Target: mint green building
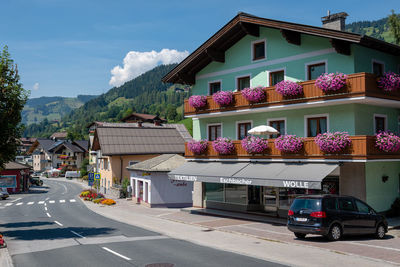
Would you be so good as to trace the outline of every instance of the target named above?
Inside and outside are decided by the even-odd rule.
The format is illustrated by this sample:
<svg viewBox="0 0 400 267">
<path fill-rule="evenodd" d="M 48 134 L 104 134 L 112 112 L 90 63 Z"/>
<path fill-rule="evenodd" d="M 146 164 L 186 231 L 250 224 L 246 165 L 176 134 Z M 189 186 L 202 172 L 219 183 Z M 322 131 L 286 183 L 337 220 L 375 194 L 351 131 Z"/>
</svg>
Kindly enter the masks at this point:
<svg viewBox="0 0 400 267">
<path fill-rule="evenodd" d="M 270 152 L 260 155 L 250 155 L 243 152 L 238 145 L 232 155 L 217 155 L 209 144 L 208 151 L 201 155 L 195 155 L 186 149 L 187 164 L 169 174 L 171 179 L 195 181 L 193 200 L 194 206 L 251 212 L 264 212 L 283 216 L 296 196 L 303 194 L 329 193 L 351 195 L 362 199 L 379 212 L 387 212 L 395 199 L 400 196 L 400 152 L 386 153 L 377 149 L 375 145 L 375 134 L 381 131 L 400 132 L 400 94 L 396 92 L 385 92 L 378 87 L 376 78 L 387 72 L 400 73 L 400 47 L 369 37 L 343 31 L 345 13 L 334 14 L 324 22 L 324 28 L 265 19 L 241 12 L 164 77 L 163 82 L 180 83 L 192 85 L 192 95 L 207 95 L 207 107 L 198 110 L 185 103 L 185 116 L 193 119 L 193 136 L 195 140 L 206 139 L 212 141 L 219 137 L 228 137 L 233 140 L 242 140 L 251 128 L 261 125 L 268 125 L 278 130 L 279 134 L 270 136 L 270 146 L 278 135 L 290 134 L 305 138 L 304 152 L 290 155 L 278 153 L 272 147 Z M 352 137 L 352 147 L 345 153 L 329 154 L 316 151 L 313 139 L 318 133 L 344 131 Z M 321 93 L 314 85 L 314 80 L 323 73 L 337 73 L 348 74 L 346 89 L 330 94 Z M 282 80 L 300 81 L 304 89 L 304 95 L 297 98 L 276 98 L 275 85 Z M 267 98 L 265 102 L 256 104 L 243 101 L 240 91 L 246 87 L 266 86 Z M 217 91 L 234 91 L 234 103 L 227 107 L 218 107 L 210 96 Z"/>
</svg>

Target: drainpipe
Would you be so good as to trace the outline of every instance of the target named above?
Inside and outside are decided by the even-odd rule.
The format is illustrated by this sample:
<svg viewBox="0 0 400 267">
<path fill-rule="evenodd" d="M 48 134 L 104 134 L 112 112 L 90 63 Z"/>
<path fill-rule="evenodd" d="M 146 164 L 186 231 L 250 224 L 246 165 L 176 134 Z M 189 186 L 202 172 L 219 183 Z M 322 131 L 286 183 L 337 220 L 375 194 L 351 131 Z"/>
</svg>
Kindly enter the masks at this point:
<svg viewBox="0 0 400 267">
<path fill-rule="evenodd" d="M 123 173 L 123 160 L 121 155 L 120 157 L 120 185 L 122 185 Z"/>
</svg>

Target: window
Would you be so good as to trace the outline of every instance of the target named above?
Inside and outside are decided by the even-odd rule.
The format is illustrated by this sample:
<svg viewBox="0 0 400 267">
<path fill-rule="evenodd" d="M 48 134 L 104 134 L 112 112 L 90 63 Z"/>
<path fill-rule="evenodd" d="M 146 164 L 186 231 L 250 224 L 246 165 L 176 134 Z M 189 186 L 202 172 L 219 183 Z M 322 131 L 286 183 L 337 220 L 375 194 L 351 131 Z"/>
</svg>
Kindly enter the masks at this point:
<svg viewBox="0 0 400 267">
<path fill-rule="evenodd" d="M 129 166 L 131 166 L 137 163 L 139 163 L 139 161 L 129 161 Z"/>
<path fill-rule="evenodd" d="M 384 64 L 379 62 L 373 61 L 372 65 L 373 71 L 372 69 L 374 75 L 378 76 L 382 76 L 384 72 Z"/>
<path fill-rule="evenodd" d="M 219 91 L 221 91 L 221 82 L 217 81 L 219 82 L 213 82 L 209 83 L 209 95 L 211 95 Z"/>
<path fill-rule="evenodd" d="M 221 137 L 221 125 L 209 125 L 208 128 L 208 137 L 209 141 L 213 141 L 215 140 L 219 137 Z"/>
<path fill-rule="evenodd" d="M 265 57 L 265 41 L 259 41 L 261 42 L 257 42 L 253 43 L 253 60 L 257 60 L 264 59 Z"/>
<path fill-rule="evenodd" d="M 270 72 L 269 79 L 269 86 L 273 86 L 280 82 L 284 80 L 284 70 L 282 70 L 278 71 Z"/>
<path fill-rule="evenodd" d="M 245 138 L 248 134 L 248 132 L 251 128 L 251 122 L 247 122 L 243 123 L 238 123 L 237 130 L 238 131 L 237 136 L 238 140 L 241 140 Z"/>
<path fill-rule="evenodd" d="M 269 121 L 269 126 L 270 126 L 274 128 L 278 131 L 279 131 L 279 134 L 275 134 L 271 135 L 271 138 L 276 138 L 283 134 L 284 136 L 285 132 L 285 120 L 272 120 L 274 121 Z"/>
<path fill-rule="evenodd" d="M 237 88 L 238 90 L 242 90 L 242 89 L 250 87 L 250 76 L 245 76 L 247 77 L 241 77 L 237 78 Z"/>
<path fill-rule="evenodd" d="M 366 214 L 370 213 L 370 208 L 365 204 L 357 200 L 355 200 L 357 208 L 360 213 L 368 213 Z"/>
<path fill-rule="evenodd" d="M 326 72 L 326 64 L 324 63 L 319 63 L 317 64 L 312 64 L 307 66 L 307 78 L 308 80 L 312 80 L 316 79 L 322 74 Z"/>
<path fill-rule="evenodd" d="M 386 116 L 382 115 L 374 115 L 374 127 L 375 133 L 378 133 L 386 130 Z"/>
<path fill-rule="evenodd" d="M 327 132 L 327 117 L 315 117 L 311 118 L 308 118 L 307 121 L 307 136 L 310 137 L 314 137 L 321 133 L 323 133 Z"/>
<path fill-rule="evenodd" d="M 356 211 L 356 208 L 355 208 L 353 203 L 351 199 L 349 199 L 339 198 L 338 203 L 339 201 L 339 209 L 345 211 Z"/>
</svg>

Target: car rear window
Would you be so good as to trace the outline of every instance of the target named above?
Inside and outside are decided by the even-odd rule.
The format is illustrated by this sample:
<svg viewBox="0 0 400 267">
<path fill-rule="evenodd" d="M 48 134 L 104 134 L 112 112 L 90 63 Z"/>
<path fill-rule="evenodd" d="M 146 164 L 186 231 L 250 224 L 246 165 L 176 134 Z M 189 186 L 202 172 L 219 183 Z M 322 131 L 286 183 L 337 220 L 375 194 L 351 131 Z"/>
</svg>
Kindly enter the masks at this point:
<svg viewBox="0 0 400 267">
<path fill-rule="evenodd" d="M 321 209 L 321 199 L 312 199 L 314 198 L 307 199 L 303 199 L 299 198 L 301 199 L 295 199 L 290 209 L 291 210 L 295 212 L 301 210 L 307 210 L 320 211 Z"/>
</svg>

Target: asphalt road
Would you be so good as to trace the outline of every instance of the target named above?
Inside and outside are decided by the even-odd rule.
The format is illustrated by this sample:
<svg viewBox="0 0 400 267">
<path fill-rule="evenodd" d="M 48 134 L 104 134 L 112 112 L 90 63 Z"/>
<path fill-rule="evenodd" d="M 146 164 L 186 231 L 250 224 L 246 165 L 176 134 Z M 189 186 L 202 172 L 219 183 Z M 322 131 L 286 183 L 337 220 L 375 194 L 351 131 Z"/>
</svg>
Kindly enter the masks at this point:
<svg viewBox="0 0 400 267">
<path fill-rule="evenodd" d="M 66 266 L 159 266 L 241 266 L 283 266 L 278 264 L 242 255 L 197 245 L 182 240 L 170 238 L 163 235 L 106 218 L 91 211 L 82 203 L 78 196 L 81 189 L 79 185 L 60 181 L 48 180 L 44 177 L 44 185 L 40 187 L 33 187 L 29 194 L 12 195 L 9 199 L 0 202 L 0 230 L 6 238 L 14 266 L 40 267 L 51 266 L 61 267 Z"/>
</svg>

